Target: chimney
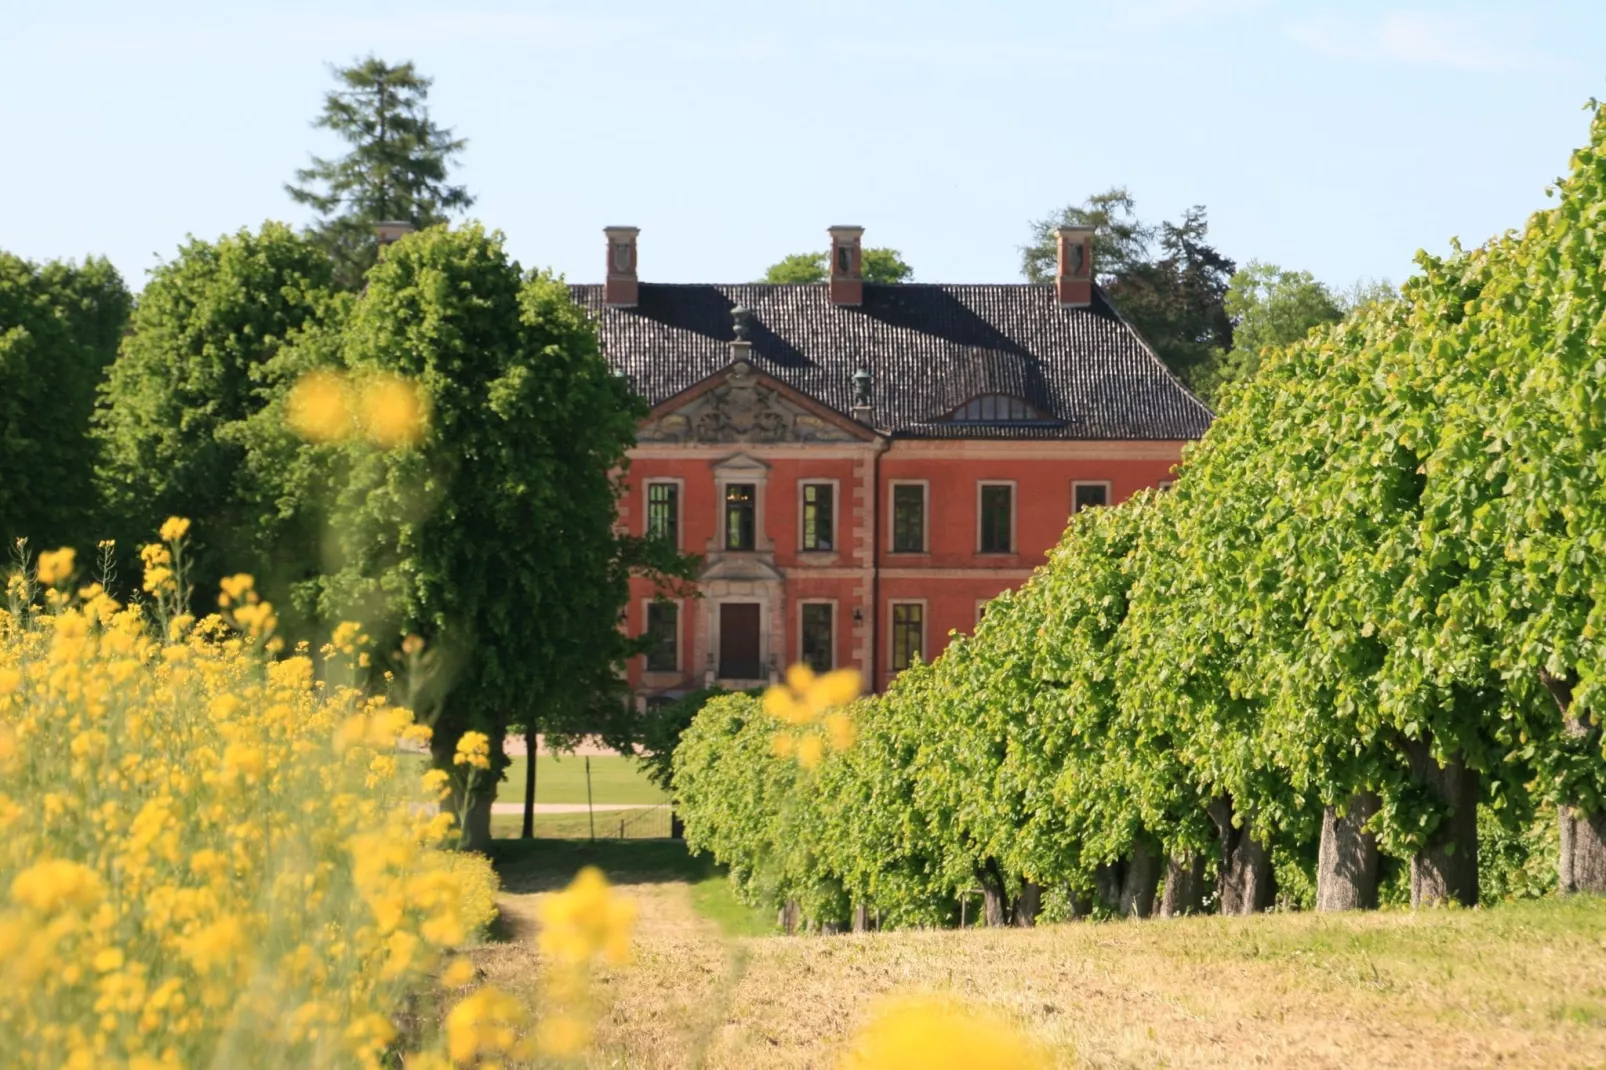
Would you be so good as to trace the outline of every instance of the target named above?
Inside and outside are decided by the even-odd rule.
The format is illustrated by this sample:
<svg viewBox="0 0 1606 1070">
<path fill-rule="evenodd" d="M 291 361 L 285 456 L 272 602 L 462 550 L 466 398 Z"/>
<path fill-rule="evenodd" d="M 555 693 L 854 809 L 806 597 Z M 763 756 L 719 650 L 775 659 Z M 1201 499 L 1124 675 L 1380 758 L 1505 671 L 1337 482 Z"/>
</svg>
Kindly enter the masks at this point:
<svg viewBox="0 0 1606 1070">
<path fill-rule="evenodd" d="M 861 252 L 861 240 L 864 228 L 857 226 L 835 226 L 828 228 L 831 239 L 830 264 L 830 299 L 834 305 L 857 306 L 862 304 L 863 290 Z"/>
<path fill-rule="evenodd" d="M 415 231 L 415 226 L 409 221 L 381 221 L 374 224 L 374 229 L 380 251 L 397 241 L 404 236 Z"/>
<path fill-rule="evenodd" d="M 1092 290 L 1092 227 L 1081 225 L 1068 225 L 1058 228 L 1056 291 L 1058 302 L 1062 307 L 1085 307 L 1091 304 Z"/>
<path fill-rule="evenodd" d="M 604 228 L 608 246 L 606 278 L 604 289 L 604 303 L 609 306 L 620 307 L 633 307 L 638 304 L 637 239 L 639 228 L 622 226 Z"/>
</svg>

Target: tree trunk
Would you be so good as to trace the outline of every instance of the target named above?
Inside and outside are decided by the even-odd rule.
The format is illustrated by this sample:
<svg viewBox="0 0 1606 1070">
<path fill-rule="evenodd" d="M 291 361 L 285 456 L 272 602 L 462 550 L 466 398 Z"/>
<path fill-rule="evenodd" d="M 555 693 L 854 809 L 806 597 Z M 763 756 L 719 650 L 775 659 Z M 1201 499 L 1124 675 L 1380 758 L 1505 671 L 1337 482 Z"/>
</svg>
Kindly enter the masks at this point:
<svg viewBox="0 0 1606 1070">
<path fill-rule="evenodd" d="M 1406 747 L 1414 777 L 1428 789 L 1444 810 L 1441 822 L 1411 861 L 1411 895 L 1413 908 L 1453 901 L 1469 907 L 1478 902 L 1478 845 L 1476 807 L 1479 784 L 1478 774 L 1467 767 L 1463 758 L 1458 756 L 1442 767 L 1432 758 L 1429 746 L 1425 741 L 1408 741 Z"/>
<path fill-rule="evenodd" d="M 1590 814 L 1569 800 L 1564 800 L 1558 806 L 1560 842 L 1558 873 L 1558 889 L 1562 894 L 1587 893 L 1606 893 L 1606 811 Z M 1541 678 L 1563 714 L 1563 731 L 1568 740 L 1593 751 L 1599 747 L 1600 725 L 1590 723 L 1584 713 L 1573 711 L 1573 682 L 1541 672 Z"/>
<path fill-rule="evenodd" d="M 442 803 L 442 810 L 462 820 L 461 848 L 485 853 L 491 846 L 491 809 L 495 799 L 498 784 L 508 763 L 504 750 L 505 729 L 494 728 L 486 732 L 489 742 L 490 766 L 488 770 L 473 770 L 473 786 L 465 813 L 461 784 L 467 773 L 465 767 L 456 765 L 454 759 L 458 742 L 464 733 L 438 732 L 431 740 L 432 757 L 435 767 L 448 771 L 452 776 L 453 790 Z"/>
<path fill-rule="evenodd" d="M 1210 803 L 1209 813 L 1217 827 L 1221 846 L 1221 854 L 1217 885 L 1218 910 L 1224 915 L 1253 914 L 1270 909 L 1275 900 L 1275 885 L 1270 856 L 1263 844 L 1246 830 L 1235 827 L 1233 821 L 1234 808 L 1230 796 L 1223 796 Z"/>
<path fill-rule="evenodd" d="M 526 746 L 526 772 L 524 796 L 524 812 L 521 839 L 534 839 L 534 810 L 536 797 L 538 738 L 533 717 L 525 732 Z"/>
<path fill-rule="evenodd" d="M 779 911 L 777 924 L 788 936 L 797 932 L 800 922 L 800 905 L 796 899 L 787 899 Z"/>
<path fill-rule="evenodd" d="M 494 785 L 476 784 L 466 816 L 464 849 L 484 853 L 489 851 L 492 840 L 491 825 L 492 807 L 495 797 Z"/>
<path fill-rule="evenodd" d="M 1007 922 L 1008 907 L 1002 874 L 995 860 L 988 858 L 978 876 L 978 882 L 982 888 L 984 901 L 984 922 L 989 927 L 1004 926 Z"/>
<path fill-rule="evenodd" d="M 1181 856 L 1168 856 L 1166 877 L 1160 907 L 1160 916 L 1173 917 L 1203 912 L 1205 858 L 1202 854 L 1190 851 Z"/>
<path fill-rule="evenodd" d="M 1118 911 L 1122 916 L 1146 918 L 1154 913 L 1156 889 L 1160 875 L 1160 855 L 1148 845 L 1140 840 L 1134 843 L 1131 854 L 1123 866 L 1122 881 L 1118 903 Z"/>
<path fill-rule="evenodd" d="M 1587 814 L 1577 807 L 1563 805 L 1558 808 L 1560 827 L 1559 889 L 1562 894 L 1581 893 L 1606 893 L 1606 812 Z"/>
<path fill-rule="evenodd" d="M 1022 927 L 1033 927 L 1041 906 L 1041 886 L 1030 881 L 1024 881 L 1020 895 L 1014 905 L 1013 915 L 1015 925 Z"/>
<path fill-rule="evenodd" d="M 1351 797 L 1344 815 L 1340 816 L 1336 808 L 1329 806 L 1324 811 L 1318 859 L 1316 909 L 1320 911 L 1367 910 L 1377 907 L 1377 889 L 1380 859 L 1375 836 L 1363 827 L 1381 805 L 1376 793 L 1360 792 Z"/>
<path fill-rule="evenodd" d="M 868 907 L 865 902 L 861 901 L 852 906 L 852 932 L 857 933 L 865 933 L 870 931 L 870 916 Z"/>
<path fill-rule="evenodd" d="M 1099 905 L 1106 911 L 1113 914 L 1121 914 L 1121 896 L 1124 880 L 1124 864 L 1120 861 L 1099 865 L 1094 874 L 1094 895 Z"/>
</svg>

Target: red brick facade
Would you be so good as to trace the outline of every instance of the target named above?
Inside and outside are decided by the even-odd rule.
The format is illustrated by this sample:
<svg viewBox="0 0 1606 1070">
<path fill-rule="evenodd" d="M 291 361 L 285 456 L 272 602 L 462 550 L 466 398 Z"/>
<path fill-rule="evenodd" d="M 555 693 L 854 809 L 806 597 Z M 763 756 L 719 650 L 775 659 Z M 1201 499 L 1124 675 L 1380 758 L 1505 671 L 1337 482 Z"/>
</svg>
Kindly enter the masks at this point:
<svg viewBox="0 0 1606 1070">
<path fill-rule="evenodd" d="M 815 636 L 828 613 L 832 667 L 855 666 L 882 688 L 914 646 L 926 661 L 946 647 L 950 631 L 971 631 L 984 601 L 1024 581 L 1060 538 L 1080 483 L 1112 503 L 1169 479 L 1183 441 L 899 439 L 872 432 L 755 372 L 740 372 L 729 381 L 759 396 L 758 406 L 786 410 L 789 423 L 811 419 L 818 436 L 811 441 L 681 441 L 676 433 L 726 380 L 724 375 L 657 407 L 632 458 L 621 522 L 632 534 L 647 534 L 654 483 L 674 488 L 658 492 L 660 524 L 672 496 L 678 548 L 705 557 L 699 597 L 676 602 L 672 653 L 667 638 L 651 672 L 644 658 L 633 659 L 629 677 L 638 694 L 649 698 L 718 683 L 733 688 L 767 682 L 788 665 L 804 659 L 804 614 L 809 611 Z M 728 550 L 727 490 L 755 488 L 753 549 Z M 923 501 L 919 548 L 896 548 L 894 496 L 899 485 L 920 489 L 904 495 L 906 521 L 915 495 Z M 830 500 L 830 524 L 815 529 L 829 549 L 804 549 L 803 495 L 806 484 Z M 1000 503 L 1007 501 L 1008 538 L 1003 551 L 983 552 L 982 486 L 1008 487 L 990 498 L 994 540 L 1002 536 Z M 637 580 L 626 624 L 633 635 L 648 630 L 652 585 Z M 756 605 L 757 638 L 721 632 L 749 626 L 755 611 L 722 608 L 730 604 Z M 749 673 L 755 646 L 757 674 Z"/>
</svg>

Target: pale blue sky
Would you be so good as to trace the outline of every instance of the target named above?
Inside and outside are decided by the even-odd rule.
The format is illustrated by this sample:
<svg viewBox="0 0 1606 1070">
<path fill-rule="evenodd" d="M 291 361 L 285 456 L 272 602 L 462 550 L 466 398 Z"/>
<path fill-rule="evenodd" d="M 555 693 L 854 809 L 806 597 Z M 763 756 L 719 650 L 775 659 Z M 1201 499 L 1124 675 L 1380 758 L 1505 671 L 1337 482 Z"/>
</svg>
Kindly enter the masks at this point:
<svg viewBox="0 0 1606 1070">
<path fill-rule="evenodd" d="M 823 247 L 830 223 L 863 224 L 867 243 L 900 248 L 923 281 L 1015 281 L 1028 220 L 1116 183 L 1129 185 L 1145 218 L 1174 217 L 1188 204 L 1206 204 L 1217 246 L 1230 256 L 1304 268 L 1337 285 L 1376 275 L 1403 279 L 1415 249 L 1444 250 L 1453 234 L 1472 244 L 1525 220 L 1587 132 L 1583 102 L 1606 93 L 1606 3 L 1299 3 L 1270 0 L 1158 0 L 1036 3 L 858 2 L 420 2 L 146 3 L 0 0 L 0 118 L 9 150 L 0 169 L 0 247 L 34 259 L 108 254 L 135 286 L 190 233 L 207 238 L 270 218 L 307 221 L 280 188 L 310 153 L 337 147 L 308 125 L 331 83 L 326 67 L 372 51 L 392 61 L 412 59 L 434 79 L 433 114 L 471 141 L 458 176 L 479 199 L 471 214 L 505 231 L 514 256 L 588 282 L 601 278 L 604 224 L 640 225 L 644 280 L 746 282 L 784 253 Z"/>
</svg>

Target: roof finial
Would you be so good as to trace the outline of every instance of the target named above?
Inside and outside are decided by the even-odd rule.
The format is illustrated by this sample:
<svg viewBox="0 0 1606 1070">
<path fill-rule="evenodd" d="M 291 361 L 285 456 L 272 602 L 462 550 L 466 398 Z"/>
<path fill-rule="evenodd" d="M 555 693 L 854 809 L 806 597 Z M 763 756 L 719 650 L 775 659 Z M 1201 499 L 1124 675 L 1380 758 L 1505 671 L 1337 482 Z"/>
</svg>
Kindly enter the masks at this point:
<svg viewBox="0 0 1606 1070">
<path fill-rule="evenodd" d="M 751 324 L 751 311 L 740 305 L 732 308 L 731 314 L 733 322 L 734 339 L 739 342 L 745 342 L 749 340 L 749 336 Z"/>
</svg>

